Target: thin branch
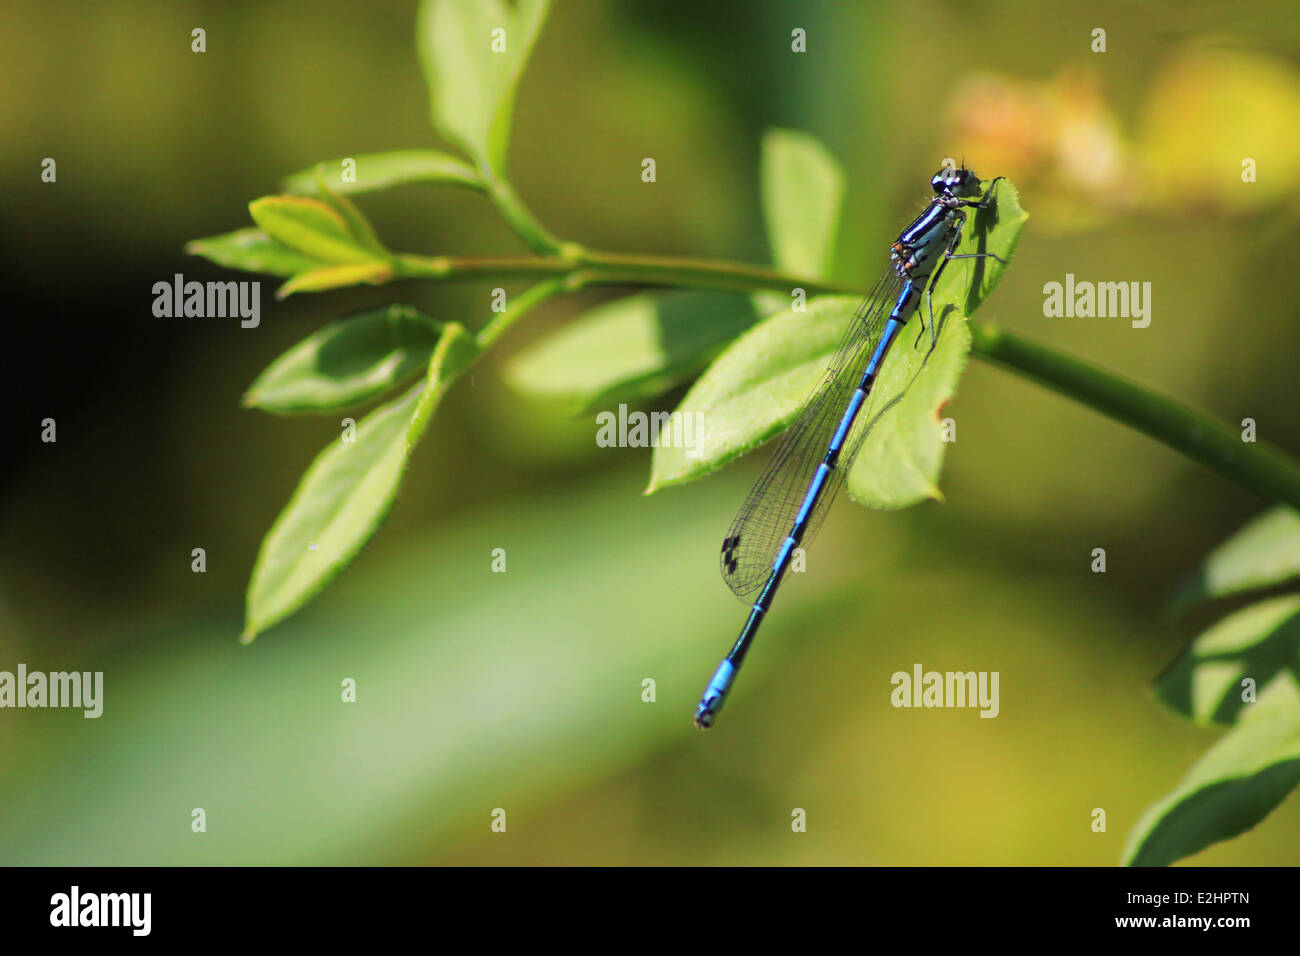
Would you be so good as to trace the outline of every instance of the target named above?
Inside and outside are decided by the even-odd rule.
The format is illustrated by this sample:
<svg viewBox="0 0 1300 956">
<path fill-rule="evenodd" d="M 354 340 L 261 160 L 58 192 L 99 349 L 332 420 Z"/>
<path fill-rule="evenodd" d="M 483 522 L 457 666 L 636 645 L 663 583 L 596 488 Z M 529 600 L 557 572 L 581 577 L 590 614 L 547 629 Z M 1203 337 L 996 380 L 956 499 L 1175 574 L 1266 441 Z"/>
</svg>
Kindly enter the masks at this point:
<svg viewBox="0 0 1300 956">
<path fill-rule="evenodd" d="M 1243 442 L 1239 429 L 1125 379 L 991 325 L 971 321 L 972 351 L 982 359 L 1016 372 L 1159 441 L 1263 498 L 1300 508 L 1300 466 L 1286 454 L 1266 444 Z"/>
<path fill-rule="evenodd" d="M 1021 375 L 1152 437 L 1264 498 L 1300 509 L 1300 464 L 1282 452 L 1264 444 L 1243 442 L 1236 428 L 1091 365 L 988 324 L 970 320 L 974 355 Z M 566 243 L 560 255 L 511 258 L 471 258 L 400 255 L 396 258 L 396 276 L 447 281 L 494 279 L 550 279 L 526 293 L 520 309 L 504 313 L 479 334 L 480 347 L 490 345 L 519 316 L 538 301 L 562 291 L 573 291 L 594 284 L 630 284 L 745 292 L 759 289 L 788 292 L 798 287 L 808 294 L 865 294 L 862 289 L 790 276 L 762 267 L 728 261 L 597 252 Z"/>
</svg>

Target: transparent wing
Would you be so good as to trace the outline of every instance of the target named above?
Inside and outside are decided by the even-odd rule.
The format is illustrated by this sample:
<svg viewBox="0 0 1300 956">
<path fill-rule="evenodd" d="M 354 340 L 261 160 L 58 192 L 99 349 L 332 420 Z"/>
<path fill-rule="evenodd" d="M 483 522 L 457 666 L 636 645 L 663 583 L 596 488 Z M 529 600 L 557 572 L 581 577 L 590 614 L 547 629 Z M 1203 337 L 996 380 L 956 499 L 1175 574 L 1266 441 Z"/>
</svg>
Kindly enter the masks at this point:
<svg viewBox="0 0 1300 956">
<path fill-rule="evenodd" d="M 823 376 L 792 425 L 783 433 L 769 462 L 741 506 L 722 544 L 721 567 L 723 578 L 736 595 L 742 599 L 762 586 L 771 572 L 779 549 L 790 531 L 816 469 L 824 457 L 851 396 L 880 337 L 888 315 L 902 288 L 902 280 L 891 267 L 859 306 Z M 839 466 L 829 475 L 824 492 L 808 521 L 802 543 L 805 547 L 814 538 L 843 480 L 844 472 L 861 442 L 865 415 L 860 414 Z"/>
</svg>

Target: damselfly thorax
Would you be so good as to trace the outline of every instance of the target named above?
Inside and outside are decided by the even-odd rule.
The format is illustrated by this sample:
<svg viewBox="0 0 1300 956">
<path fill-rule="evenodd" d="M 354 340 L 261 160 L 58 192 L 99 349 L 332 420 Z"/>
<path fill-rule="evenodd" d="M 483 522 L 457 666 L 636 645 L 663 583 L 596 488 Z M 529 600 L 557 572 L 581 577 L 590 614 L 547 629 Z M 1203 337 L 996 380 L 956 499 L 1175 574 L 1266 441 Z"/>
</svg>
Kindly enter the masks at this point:
<svg viewBox="0 0 1300 956">
<path fill-rule="evenodd" d="M 906 288 L 906 300 L 895 311 L 895 318 L 905 321 L 920 304 L 921 294 L 934 270 L 951 258 L 966 217 L 962 207 L 979 205 L 970 198 L 980 193 L 980 181 L 970 169 L 942 169 L 932 180 L 931 185 L 936 195 L 919 215 L 903 229 L 891 247 L 890 262 L 899 277 L 910 282 Z"/>
</svg>

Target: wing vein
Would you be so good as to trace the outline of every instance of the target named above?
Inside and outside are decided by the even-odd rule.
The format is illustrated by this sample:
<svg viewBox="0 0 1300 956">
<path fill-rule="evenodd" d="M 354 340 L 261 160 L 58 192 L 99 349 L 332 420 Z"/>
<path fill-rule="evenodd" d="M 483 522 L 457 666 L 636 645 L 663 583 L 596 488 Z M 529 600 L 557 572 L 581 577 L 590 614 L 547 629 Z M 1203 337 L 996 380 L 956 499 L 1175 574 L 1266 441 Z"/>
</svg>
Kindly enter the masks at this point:
<svg viewBox="0 0 1300 956">
<path fill-rule="evenodd" d="M 903 279 L 890 267 L 858 307 L 826 367 L 826 371 L 792 423 L 781 436 L 768 463 L 747 496 L 730 527 L 722 546 L 721 567 L 725 582 L 742 599 L 756 591 L 771 573 L 777 554 L 790 531 L 816 469 L 823 460 L 842 415 L 881 334 L 890 310 L 901 289 Z M 863 408 L 844 446 L 850 454 L 844 455 L 828 477 L 825 489 L 808 519 L 802 542 L 806 546 L 815 536 L 840 486 L 868 424 L 868 409 Z"/>
</svg>

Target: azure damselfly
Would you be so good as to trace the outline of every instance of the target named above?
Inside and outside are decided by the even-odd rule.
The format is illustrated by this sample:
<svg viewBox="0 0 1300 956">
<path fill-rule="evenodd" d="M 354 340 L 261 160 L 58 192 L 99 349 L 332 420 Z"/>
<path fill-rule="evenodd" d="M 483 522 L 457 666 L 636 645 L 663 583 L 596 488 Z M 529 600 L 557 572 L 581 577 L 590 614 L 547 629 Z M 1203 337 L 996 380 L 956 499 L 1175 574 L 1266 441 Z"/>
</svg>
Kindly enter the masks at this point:
<svg viewBox="0 0 1300 956">
<path fill-rule="evenodd" d="M 812 540 L 870 428 L 862 413 L 884 361 L 903 327 L 934 289 L 948 263 L 957 259 L 989 257 L 1003 261 L 991 252 L 954 255 L 966 222 L 965 207 L 984 209 L 993 197 L 994 179 L 980 202 L 981 182 L 972 170 L 945 167 L 930 180 L 935 195 L 921 214 L 901 232 L 891 248 L 889 267 L 857 310 L 820 383 L 779 442 L 770 461 L 748 495 L 723 541 L 721 563 L 724 580 L 742 599 L 759 592 L 736 643 L 719 666 L 696 709 L 695 722 L 701 728 L 712 726 L 796 550 Z M 929 328 L 932 350 L 938 336 L 931 302 Z"/>
</svg>

